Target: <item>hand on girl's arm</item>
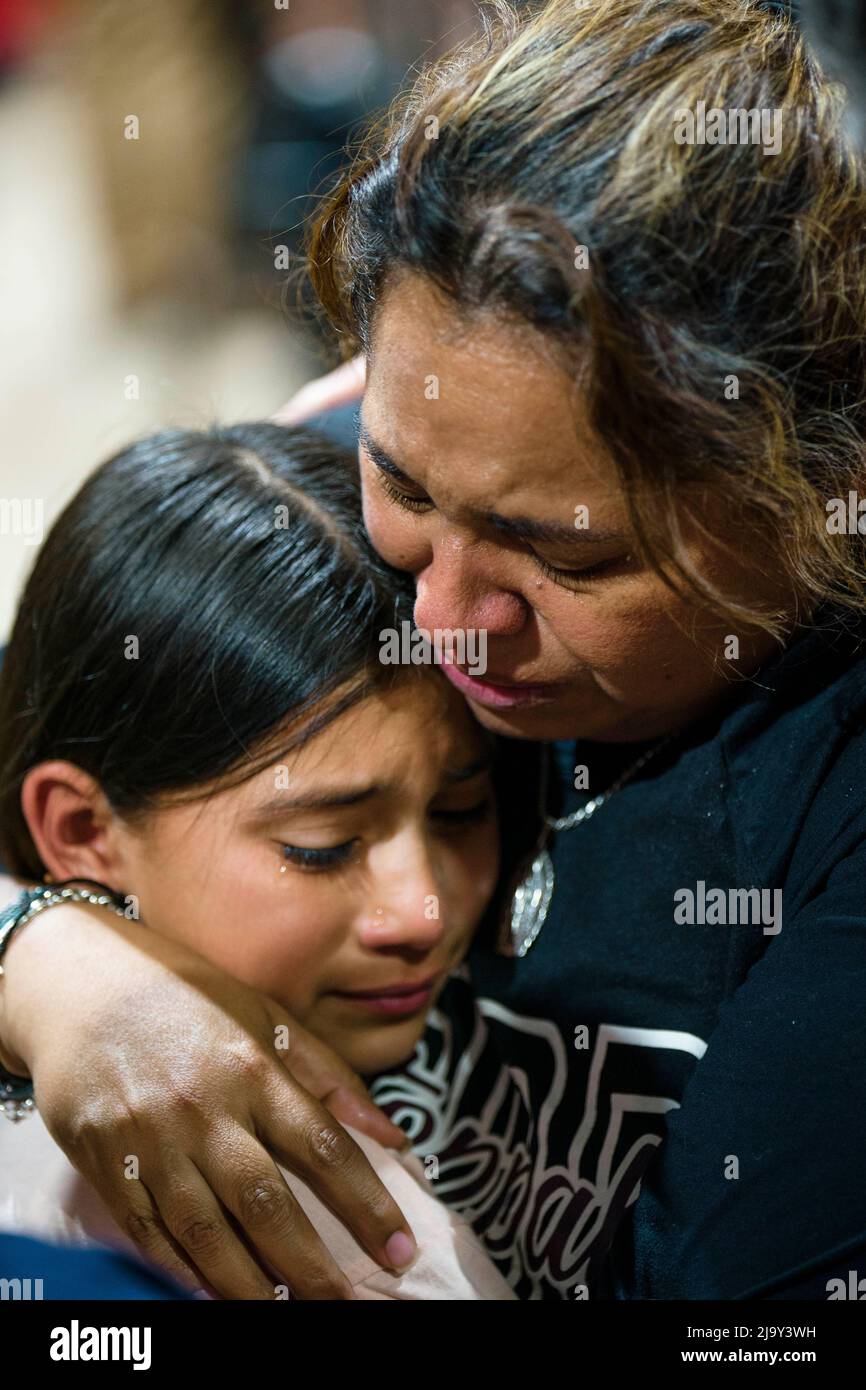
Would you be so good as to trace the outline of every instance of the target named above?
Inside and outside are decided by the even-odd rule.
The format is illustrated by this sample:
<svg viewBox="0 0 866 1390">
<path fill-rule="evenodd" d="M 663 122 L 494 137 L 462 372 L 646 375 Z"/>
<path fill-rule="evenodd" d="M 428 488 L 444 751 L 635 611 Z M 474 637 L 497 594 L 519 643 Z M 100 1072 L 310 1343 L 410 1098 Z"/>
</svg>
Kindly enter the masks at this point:
<svg viewBox="0 0 866 1390">
<path fill-rule="evenodd" d="M 273 1298 L 275 1282 L 284 1282 L 302 1300 L 350 1296 L 348 1284 L 290 1192 L 271 1155 L 310 1185 L 384 1269 L 410 1262 L 406 1221 L 358 1147 L 337 1121 L 353 1125 L 393 1148 L 405 1138 L 371 1102 L 360 1080 L 337 1055 L 299 1026 L 279 1005 L 218 970 L 186 947 L 92 906 L 55 907 L 14 934 L 3 961 L 7 971 L 0 981 L 0 1059 L 8 1070 L 33 1076 L 38 1107 L 53 1137 L 147 1257 L 184 1282 L 207 1283 L 216 1293 L 233 1298 Z M 19 889 L 10 879 L 0 878 L 0 905 L 5 906 Z M 139 1181 L 126 1178 L 130 1154 L 138 1159 Z M 401 1231 L 404 1252 L 385 1251 L 389 1241 Z M 288 1028 L 288 1050 L 275 1046 L 281 1024 Z M 248 1247 L 233 1231 L 229 1216 L 242 1228 Z"/>
<path fill-rule="evenodd" d="M 366 376 L 366 362 L 364 356 L 359 355 L 342 364 L 327 374 L 304 384 L 273 417 L 274 422 L 283 425 L 296 425 L 324 412 L 360 400 L 363 394 Z"/>
</svg>

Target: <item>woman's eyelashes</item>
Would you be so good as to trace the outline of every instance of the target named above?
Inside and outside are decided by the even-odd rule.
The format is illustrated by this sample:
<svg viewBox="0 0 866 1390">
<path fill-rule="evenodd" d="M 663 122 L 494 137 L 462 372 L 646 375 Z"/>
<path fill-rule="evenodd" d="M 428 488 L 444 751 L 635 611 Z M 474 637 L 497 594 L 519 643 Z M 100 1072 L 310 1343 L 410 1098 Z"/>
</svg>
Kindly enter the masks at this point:
<svg viewBox="0 0 866 1390">
<path fill-rule="evenodd" d="M 563 568 L 554 565 L 532 551 L 533 559 L 542 573 L 554 583 L 564 588 L 575 590 L 585 583 L 591 583 L 595 580 L 609 575 L 626 564 L 630 560 L 631 556 L 620 556 L 609 558 L 587 567 L 575 569 Z"/>
<path fill-rule="evenodd" d="M 388 473 L 377 467 L 376 476 L 382 489 L 390 500 L 406 510 L 416 512 L 429 510 L 432 506 L 432 500 L 423 495 L 419 497 L 405 492 Z"/>
<path fill-rule="evenodd" d="M 564 588 L 574 590 L 583 585 L 610 574 L 630 561 L 631 556 L 616 556 L 582 568 L 559 567 L 546 560 L 530 549 L 529 553 L 536 565 L 547 578 Z M 389 499 L 404 510 L 416 513 L 426 512 L 434 506 L 431 499 L 423 495 L 418 496 L 405 492 L 390 475 L 377 466 L 376 476 L 382 489 Z"/>
</svg>

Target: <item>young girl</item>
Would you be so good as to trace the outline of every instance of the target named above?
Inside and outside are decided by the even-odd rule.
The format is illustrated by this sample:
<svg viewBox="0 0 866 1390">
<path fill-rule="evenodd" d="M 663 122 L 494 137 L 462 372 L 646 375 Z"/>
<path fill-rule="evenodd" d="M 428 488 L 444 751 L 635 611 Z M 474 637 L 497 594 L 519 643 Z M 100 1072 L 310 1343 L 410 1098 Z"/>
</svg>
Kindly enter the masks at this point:
<svg viewBox="0 0 866 1390">
<path fill-rule="evenodd" d="M 374 1073 L 410 1057 L 447 977 L 459 964 L 497 885 L 499 837 L 492 782 L 492 746 L 457 692 L 434 669 L 385 665 L 379 659 L 380 633 L 411 615 L 411 593 L 364 540 L 355 464 L 308 432 L 255 423 L 201 433 L 175 430 L 135 444 L 99 468 L 53 526 L 23 596 L 0 680 L 0 844 L 6 865 L 24 878 L 97 882 L 113 892 L 124 914 L 140 919 L 144 957 L 148 931 L 158 929 L 276 1001 L 275 1054 L 290 1054 L 297 1025 L 326 1041 L 359 1074 Z M 513 1297 L 467 1227 L 432 1196 L 423 1165 L 352 1132 L 419 1238 L 419 1256 L 402 1276 L 383 1272 L 301 1180 L 279 1169 L 296 1200 L 298 1232 L 311 1220 L 358 1297 L 432 1299 Z M 36 1114 L 0 1134 L 3 1185 L 0 1225 L 56 1237 L 128 1244 L 101 1198 L 77 1175 Z M 160 1030 L 158 1001 L 144 992 L 129 1001 L 130 1026 Z M 201 1181 L 193 1166 L 168 1153 L 162 1159 L 180 1193 Z M 133 1154 L 118 1154 L 117 1181 L 149 1185 Z M 250 1297 L 281 1296 L 277 1278 L 250 1290 Z M 178 1092 L 185 1081 L 178 1049 Z"/>
</svg>

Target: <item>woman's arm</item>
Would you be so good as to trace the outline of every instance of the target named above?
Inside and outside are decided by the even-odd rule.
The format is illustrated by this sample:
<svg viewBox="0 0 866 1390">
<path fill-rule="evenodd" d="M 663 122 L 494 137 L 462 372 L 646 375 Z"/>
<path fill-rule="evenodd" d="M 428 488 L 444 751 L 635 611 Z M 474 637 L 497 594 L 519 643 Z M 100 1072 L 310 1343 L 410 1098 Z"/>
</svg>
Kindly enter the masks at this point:
<svg viewBox="0 0 866 1390">
<path fill-rule="evenodd" d="M 828 875 L 824 891 L 790 917 L 734 994 L 724 1003 L 707 1048 L 685 1090 L 681 1107 L 666 1115 L 666 1138 L 640 1182 L 640 1195 L 619 1229 L 610 1260 L 617 1299 L 673 1300 L 820 1299 L 861 1296 L 846 1291 L 866 1276 L 866 1157 L 864 1005 L 866 994 L 866 840 Z"/>
<path fill-rule="evenodd" d="M 361 400 L 364 390 L 366 374 L 366 359 L 360 354 L 325 375 L 305 384 L 295 394 L 273 417 L 275 423 L 286 425 L 298 424 L 326 411 Z"/>
<path fill-rule="evenodd" d="M 381 1267 L 393 1269 L 409 1264 L 415 1247 L 401 1212 L 337 1117 L 393 1147 L 404 1137 L 370 1101 L 357 1075 L 272 1001 L 225 975 L 185 947 L 97 908 L 78 905 L 51 909 L 16 931 L 6 951 L 0 989 L 0 1060 L 8 1070 L 33 1078 L 39 1109 L 52 1135 L 146 1256 L 186 1283 L 205 1283 L 227 1298 L 273 1298 L 275 1282 L 286 1283 L 299 1298 L 350 1297 L 349 1286 L 292 1195 L 270 1154 L 303 1179 L 340 1218 Z M 7 905 L 19 888 L 0 877 L 0 904 Z M 228 1213 L 239 1223 L 255 1255 L 234 1235 Z M 279 1026 L 288 1027 L 288 1050 L 276 1047 Z"/>
</svg>

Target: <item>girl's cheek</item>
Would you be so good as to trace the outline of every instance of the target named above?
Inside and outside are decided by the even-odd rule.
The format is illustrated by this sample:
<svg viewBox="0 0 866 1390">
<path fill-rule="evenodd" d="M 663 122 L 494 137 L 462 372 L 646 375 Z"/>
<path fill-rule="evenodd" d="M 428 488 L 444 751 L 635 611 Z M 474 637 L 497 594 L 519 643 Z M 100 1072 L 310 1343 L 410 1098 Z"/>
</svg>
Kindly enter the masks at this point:
<svg viewBox="0 0 866 1390">
<path fill-rule="evenodd" d="M 459 886 L 455 897 L 465 913 L 466 907 L 472 906 L 472 916 L 478 921 L 485 910 L 495 890 L 499 869 L 499 842 L 495 819 L 478 838 L 471 853 L 464 858 L 459 867 Z"/>
</svg>

